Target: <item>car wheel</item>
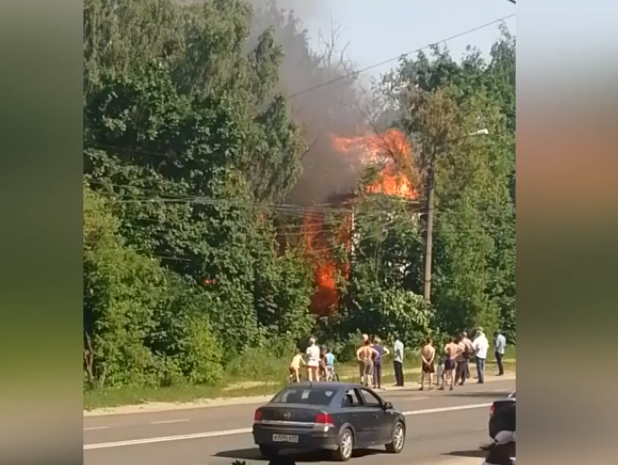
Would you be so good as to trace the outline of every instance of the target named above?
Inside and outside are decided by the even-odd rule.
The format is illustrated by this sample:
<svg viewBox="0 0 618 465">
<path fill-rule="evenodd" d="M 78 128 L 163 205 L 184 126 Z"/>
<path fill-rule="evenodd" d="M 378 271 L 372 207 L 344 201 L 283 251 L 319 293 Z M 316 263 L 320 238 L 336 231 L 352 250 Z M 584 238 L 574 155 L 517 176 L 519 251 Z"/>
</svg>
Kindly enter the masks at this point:
<svg viewBox="0 0 618 465">
<path fill-rule="evenodd" d="M 262 457 L 267 459 L 271 459 L 275 458 L 279 456 L 279 452 L 277 449 L 270 447 L 266 445 L 259 445 L 259 450 Z"/>
<path fill-rule="evenodd" d="M 403 449 L 405 444 L 405 427 L 401 421 L 397 421 L 393 428 L 390 444 L 386 444 L 386 448 L 387 452 L 396 454 L 400 453 Z"/>
<path fill-rule="evenodd" d="M 349 428 L 345 428 L 340 434 L 338 444 L 338 448 L 333 454 L 335 460 L 343 462 L 348 461 L 351 457 L 353 452 L 354 442 L 354 436 L 352 432 Z"/>
</svg>

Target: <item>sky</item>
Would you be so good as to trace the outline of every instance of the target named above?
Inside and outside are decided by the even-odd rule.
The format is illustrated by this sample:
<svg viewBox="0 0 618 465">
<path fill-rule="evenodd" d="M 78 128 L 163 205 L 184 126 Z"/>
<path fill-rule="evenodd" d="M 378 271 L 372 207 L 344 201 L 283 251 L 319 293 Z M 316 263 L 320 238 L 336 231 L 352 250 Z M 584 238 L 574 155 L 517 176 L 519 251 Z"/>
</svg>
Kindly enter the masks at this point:
<svg viewBox="0 0 618 465">
<path fill-rule="evenodd" d="M 517 7 L 506 0 L 441 0 L 437 1 L 419 0 L 308 0 L 301 13 L 312 40 L 313 47 L 318 45 L 319 30 L 328 33 L 331 29 L 331 23 L 340 27 L 340 39 L 342 46 L 348 44 L 346 52 L 349 59 L 362 68 L 428 45 L 516 12 Z M 485 54 L 489 53 L 491 46 L 499 36 L 498 24 L 453 40 L 447 44 L 454 58 L 460 58 L 468 45 L 476 46 Z M 393 62 L 367 72 L 367 75 L 376 77 L 390 69 L 397 62 Z M 505 21 L 510 30 L 515 33 L 516 18 L 512 18 Z"/>
</svg>

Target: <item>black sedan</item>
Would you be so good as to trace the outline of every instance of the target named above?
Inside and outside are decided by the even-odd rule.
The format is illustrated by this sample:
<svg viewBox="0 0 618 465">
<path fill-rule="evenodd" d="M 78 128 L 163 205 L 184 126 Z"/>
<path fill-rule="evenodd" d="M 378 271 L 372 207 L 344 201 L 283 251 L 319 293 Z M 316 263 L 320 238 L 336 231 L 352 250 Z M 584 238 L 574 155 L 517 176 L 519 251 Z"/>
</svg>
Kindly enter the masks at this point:
<svg viewBox="0 0 618 465">
<path fill-rule="evenodd" d="M 492 403 L 490 410 L 490 416 L 488 426 L 490 436 L 493 440 L 500 431 L 516 431 L 516 394 L 514 391 L 505 399 L 498 400 Z"/>
<path fill-rule="evenodd" d="M 406 430 L 406 422 L 402 413 L 394 409 L 391 403 L 385 401 L 372 390 L 357 384 L 335 383 L 312 383 L 304 382 L 285 387 L 268 403 L 256 410 L 253 428 L 254 440 L 263 456 L 270 459 L 279 455 L 281 450 L 329 450 L 337 461 L 346 461 L 351 458 L 353 450 L 382 445 L 391 453 L 399 453 L 404 449 Z"/>
</svg>

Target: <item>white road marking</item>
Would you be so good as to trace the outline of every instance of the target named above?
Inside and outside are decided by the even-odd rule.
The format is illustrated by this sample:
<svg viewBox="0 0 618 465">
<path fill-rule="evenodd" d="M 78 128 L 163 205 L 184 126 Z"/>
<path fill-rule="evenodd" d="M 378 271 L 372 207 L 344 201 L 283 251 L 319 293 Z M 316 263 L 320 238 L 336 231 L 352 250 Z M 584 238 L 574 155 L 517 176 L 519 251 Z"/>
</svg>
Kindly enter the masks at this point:
<svg viewBox="0 0 618 465">
<path fill-rule="evenodd" d="M 157 421 L 151 422 L 151 424 L 156 425 L 163 424 L 167 424 L 180 423 L 192 421 L 189 419 L 175 419 L 177 420 L 173 420 Z"/>
<path fill-rule="evenodd" d="M 482 404 L 473 404 L 447 407 L 427 409 L 410 411 L 406 411 L 402 412 L 403 415 L 408 416 L 418 415 L 429 414 L 454 411 L 467 410 L 481 408 L 489 408 L 493 403 L 484 403 Z"/>
<path fill-rule="evenodd" d="M 111 427 L 108 426 L 100 426 L 96 427 L 89 427 L 83 428 L 83 431 L 102 430 L 107 429 Z"/>
<path fill-rule="evenodd" d="M 207 438 L 252 433 L 252 428 L 242 428 L 238 429 L 206 432 L 174 436 L 149 438 L 143 439 L 120 441 L 104 443 L 85 444 L 82 450 L 90 450 L 111 448 L 155 443 Z"/>
<path fill-rule="evenodd" d="M 200 439 L 252 433 L 252 427 L 246 428 L 205 432 L 190 434 L 172 436 L 130 440 L 100 443 L 87 444 L 83 445 L 83 450 L 94 450 L 157 443 L 196 439 Z M 473 404 L 439 408 L 417 410 L 402 412 L 404 416 L 409 416 L 430 414 L 454 411 L 466 410 L 491 407 L 491 403 L 485 403 L 481 404 Z"/>
</svg>

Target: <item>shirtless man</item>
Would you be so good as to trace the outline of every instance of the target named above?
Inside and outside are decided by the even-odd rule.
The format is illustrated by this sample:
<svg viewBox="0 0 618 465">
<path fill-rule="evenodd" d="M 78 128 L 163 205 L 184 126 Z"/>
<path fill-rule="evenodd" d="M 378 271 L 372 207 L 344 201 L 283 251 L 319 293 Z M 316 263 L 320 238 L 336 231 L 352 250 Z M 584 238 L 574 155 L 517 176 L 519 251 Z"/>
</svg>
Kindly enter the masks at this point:
<svg viewBox="0 0 618 465">
<path fill-rule="evenodd" d="M 420 391 L 424 390 L 425 378 L 428 378 L 429 385 L 428 383 L 429 390 L 433 390 L 433 375 L 435 371 L 435 366 L 434 364 L 436 351 L 432 344 L 431 338 L 427 338 L 424 345 L 421 350 L 422 367 L 421 368 L 422 375 L 421 380 L 421 384 Z"/>
<path fill-rule="evenodd" d="M 455 338 L 451 336 L 448 343 L 444 348 L 445 356 L 444 367 L 444 371 L 442 383 L 440 390 L 444 390 L 447 382 L 448 382 L 450 386 L 450 390 L 453 390 L 454 386 L 454 379 L 455 359 L 457 355 L 458 351 L 458 346 L 455 342 Z"/>
<path fill-rule="evenodd" d="M 368 336 L 364 334 L 362 339 L 363 343 L 356 353 L 357 361 L 358 359 L 362 385 L 367 386 L 371 386 L 373 374 L 373 359 L 378 353 L 371 345 Z"/>
</svg>

